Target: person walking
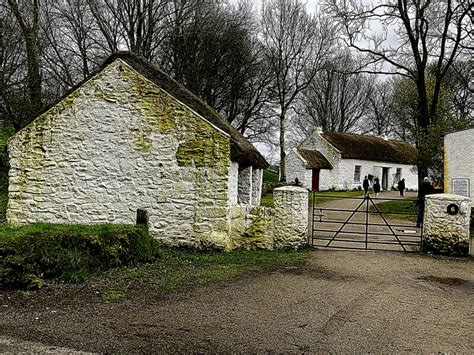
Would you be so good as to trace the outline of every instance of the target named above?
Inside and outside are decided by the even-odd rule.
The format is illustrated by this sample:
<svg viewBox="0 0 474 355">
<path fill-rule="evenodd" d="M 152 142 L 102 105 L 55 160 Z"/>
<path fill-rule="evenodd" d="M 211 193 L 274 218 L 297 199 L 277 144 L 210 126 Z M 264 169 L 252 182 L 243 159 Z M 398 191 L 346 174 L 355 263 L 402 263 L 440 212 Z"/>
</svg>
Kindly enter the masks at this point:
<svg viewBox="0 0 474 355">
<path fill-rule="evenodd" d="M 433 187 L 430 182 L 428 177 L 424 177 L 423 181 L 420 185 L 418 196 L 417 205 L 418 203 L 418 211 L 417 222 L 416 227 L 419 228 L 423 225 L 423 218 L 425 206 L 425 196 L 433 193 L 434 191 Z"/>
<path fill-rule="evenodd" d="M 368 195 L 369 184 L 369 180 L 368 180 L 367 176 L 365 176 L 363 181 L 362 186 L 364 190 L 364 197 L 367 197 Z"/>
<path fill-rule="evenodd" d="M 405 179 L 401 179 L 398 183 L 398 188 L 400 195 L 400 197 L 404 197 L 405 183 Z"/>
<path fill-rule="evenodd" d="M 381 189 L 380 186 L 379 178 L 377 177 L 374 178 L 373 189 L 375 196 L 376 198 L 379 194 Z"/>
</svg>

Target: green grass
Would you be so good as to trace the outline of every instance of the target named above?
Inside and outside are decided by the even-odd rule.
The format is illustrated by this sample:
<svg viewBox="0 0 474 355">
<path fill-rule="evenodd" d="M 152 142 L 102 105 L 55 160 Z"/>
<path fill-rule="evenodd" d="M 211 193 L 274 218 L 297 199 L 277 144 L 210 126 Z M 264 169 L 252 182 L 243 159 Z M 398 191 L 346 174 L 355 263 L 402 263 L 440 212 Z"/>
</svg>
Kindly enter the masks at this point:
<svg viewBox="0 0 474 355">
<path fill-rule="evenodd" d="M 9 225 L 0 225 L 0 287 L 29 288 L 38 288 L 43 285 L 45 279 L 55 279 L 67 282 L 82 282 L 98 271 L 125 265 L 131 265 L 155 260 L 158 250 L 156 242 L 149 235 L 147 230 L 142 227 L 122 225 L 71 225 L 33 224 L 21 227 L 16 227 Z"/>
<path fill-rule="evenodd" d="M 194 251 L 163 248 L 159 254 L 159 260 L 153 263 L 129 267 L 112 269 L 90 281 L 95 285 L 102 285 L 107 291 L 105 297 L 112 302 L 128 293 L 139 292 L 144 289 L 150 289 L 156 291 L 173 291 L 190 288 L 213 282 L 229 280 L 244 273 L 260 271 L 269 271 L 284 267 L 302 265 L 310 255 L 307 250 L 297 252 L 293 251 L 281 251 L 275 252 L 238 250 L 230 252 L 198 252 Z"/>
<path fill-rule="evenodd" d="M 5 218 L 7 206 L 8 198 L 8 171 L 0 169 L 0 220 L 2 220 Z"/>
<path fill-rule="evenodd" d="M 316 199 L 315 203 L 317 204 L 328 201 L 340 199 L 341 197 L 348 196 L 363 196 L 364 191 L 325 191 L 321 192 L 315 192 Z M 272 191 L 262 195 L 261 202 L 261 206 L 272 207 L 274 206 L 273 197 Z M 313 193 L 308 191 L 308 200 L 309 206 L 312 206 L 313 198 Z"/>
<path fill-rule="evenodd" d="M 270 170 L 264 170 L 263 175 L 263 181 L 264 183 L 271 182 L 278 182 L 279 178 L 278 173 L 276 173 Z"/>
<path fill-rule="evenodd" d="M 160 248 L 144 228 L 135 226 L 101 225 L 67 225 L 35 224 L 22 227 L 0 226 L 0 287 L 35 289 L 43 286 L 46 279 L 53 279 L 60 282 L 75 283 L 93 282 L 105 284 L 107 292 L 102 295 L 104 300 L 114 302 L 124 297 L 123 287 L 139 288 L 144 285 L 154 290 L 169 291 L 229 279 L 246 272 L 261 270 L 272 270 L 280 267 L 298 265 L 304 262 L 308 255 L 307 251 L 297 252 L 287 251 L 277 252 L 240 250 L 231 252 L 201 252 Z"/>
<path fill-rule="evenodd" d="M 418 207 L 413 200 L 399 199 L 401 200 L 394 200 L 376 203 L 377 208 L 382 212 L 385 218 L 390 218 L 395 219 L 406 220 L 416 222 L 417 219 Z M 389 212 L 404 213 L 409 215 L 399 214 L 394 214 Z M 376 210 L 372 205 L 370 211 L 374 212 Z"/>
</svg>

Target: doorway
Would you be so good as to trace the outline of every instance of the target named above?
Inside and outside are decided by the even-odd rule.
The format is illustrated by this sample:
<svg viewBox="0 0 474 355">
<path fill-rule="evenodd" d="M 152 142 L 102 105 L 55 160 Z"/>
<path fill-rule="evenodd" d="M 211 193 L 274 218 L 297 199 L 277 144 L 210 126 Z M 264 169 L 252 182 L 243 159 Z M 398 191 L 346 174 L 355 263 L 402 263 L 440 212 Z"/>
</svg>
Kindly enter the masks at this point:
<svg viewBox="0 0 474 355">
<path fill-rule="evenodd" d="M 319 185 L 320 169 L 314 168 L 312 170 L 312 191 L 316 191 L 315 192 L 319 191 Z"/>
<path fill-rule="evenodd" d="M 382 174 L 382 188 L 384 191 L 388 190 L 388 184 L 389 168 L 383 167 Z"/>
</svg>

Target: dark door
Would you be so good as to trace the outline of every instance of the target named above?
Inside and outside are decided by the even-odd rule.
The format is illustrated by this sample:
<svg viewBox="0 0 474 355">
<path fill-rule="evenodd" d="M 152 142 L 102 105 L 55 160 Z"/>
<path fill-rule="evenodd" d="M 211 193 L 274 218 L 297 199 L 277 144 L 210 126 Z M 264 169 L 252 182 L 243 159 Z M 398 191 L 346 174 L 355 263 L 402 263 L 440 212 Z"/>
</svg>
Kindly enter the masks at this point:
<svg viewBox="0 0 474 355">
<path fill-rule="evenodd" d="M 385 190 L 383 191 L 388 190 L 388 180 L 389 168 L 385 168 L 384 166 L 382 174 L 382 189 Z"/>
<path fill-rule="evenodd" d="M 319 179 L 320 169 L 312 169 L 312 191 L 319 191 Z"/>
</svg>

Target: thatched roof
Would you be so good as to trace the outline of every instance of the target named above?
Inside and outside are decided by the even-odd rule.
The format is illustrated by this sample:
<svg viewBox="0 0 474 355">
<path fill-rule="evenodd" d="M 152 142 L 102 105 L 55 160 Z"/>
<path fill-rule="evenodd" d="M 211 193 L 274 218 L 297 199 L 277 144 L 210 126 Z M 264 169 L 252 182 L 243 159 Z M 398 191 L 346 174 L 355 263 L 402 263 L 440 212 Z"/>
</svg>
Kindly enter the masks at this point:
<svg viewBox="0 0 474 355">
<path fill-rule="evenodd" d="M 100 72 L 117 59 L 121 59 L 149 80 L 183 103 L 223 131 L 229 134 L 231 139 L 231 160 L 237 162 L 243 167 L 252 166 L 258 168 L 267 168 L 269 165 L 265 159 L 249 141 L 223 117 L 219 114 L 202 100 L 172 78 L 157 66 L 152 64 L 146 60 L 130 52 L 116 52 L 107 58 L 100 68 L 94 72 L 87 78 L 73 87 L 64 95 L 46 108 L 40 115 L 48 110 Z"/>
<path fill-rule="evenodd" d="M 334 168 L 332 166 L 322 153 L 316 150 L 309 150 L 298 148 L 297 151 L 300 156 L 305 160 L 307 164 L 306 167 L 308 169 L 313 169 L 317 168 L 322 169 L 330 169 Z"/>
<path fill-rule="evenodd" d="M 321 136 L 341 152 L 342 158 L 351 159 L 355 159 L 395 163 L 406 164 L 415 164 L 417 152 L 415 148 L 409 144 L 405 142 L 394 140 L 386 140 L 380 137 L 334 132 L 324 132 Z"/>
<path fill-rule="evenodd" d="M 149 80 L 186 105 L 203 117 L 222 130 L 230 135 L 231 139 L 231 158 L 243 166 L 253 166 L 257 168 L 267 168 L 268 164 L 264 158 L 252 144 L 236 129 L 224 118 L 197 96 L 176 81 L 158 67 L 138 56 L 129 52 L 118 52 L 111 55 L 105 62 L 102 67 L 103 68 L 117 59 L 121 59 Z"/>
</svg>

